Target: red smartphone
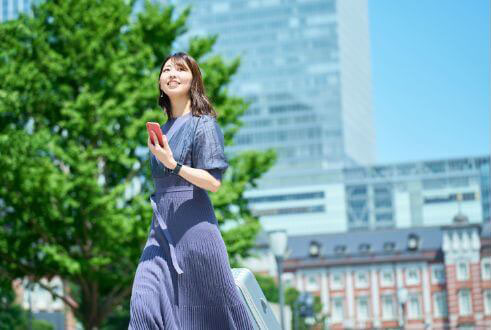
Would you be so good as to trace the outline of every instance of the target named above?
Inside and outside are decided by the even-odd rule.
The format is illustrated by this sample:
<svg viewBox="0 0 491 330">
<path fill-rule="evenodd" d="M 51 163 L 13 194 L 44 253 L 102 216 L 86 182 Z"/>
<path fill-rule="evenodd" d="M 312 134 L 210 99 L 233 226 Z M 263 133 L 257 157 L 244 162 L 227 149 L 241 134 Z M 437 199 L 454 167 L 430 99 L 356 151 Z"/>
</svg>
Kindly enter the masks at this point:
<svg viewBox="0 0 491 330">
<path fill-rule="evenodd" d="M 159 143 L 162 148 L 164 146 L 163 142 L 163 138 L 161 129 L 159 124 L 155 122 L 147 122 L 146 124 L 147 130 L 151 140 L 152 144 L 156 145 L 155 144 L 155 142 L 151 133 L 153 131 L 156 135 Z"/>
</svg>

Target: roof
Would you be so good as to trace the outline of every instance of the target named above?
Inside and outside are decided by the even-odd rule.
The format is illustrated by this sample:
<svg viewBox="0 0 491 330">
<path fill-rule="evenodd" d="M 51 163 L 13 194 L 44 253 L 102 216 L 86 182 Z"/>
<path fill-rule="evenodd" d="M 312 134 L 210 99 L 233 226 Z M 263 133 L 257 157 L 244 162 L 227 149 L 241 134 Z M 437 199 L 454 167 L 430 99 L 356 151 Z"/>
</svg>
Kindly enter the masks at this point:
<svg viewBox="0 0 491 330">
<path fill-rule="evenodd" d="M 288 259 L 297 259 L 309 257 L 309 245 L 314 241 L 320 244 L 320 255 L 327 257 L 331 256 L 336 257 L 340 255 L 358 255 L 396 253 L 407 252 L 408 240 L 411 235 L 415 235 L 419 240 L 418 250 L 440 250 L 442 243 L 442 230 L 438 227 L 414 227 L 412 228 L 384 229 L 340 233 L 294 236 L 288 237 L 288 246 L 291 252 Z M 339 253 L 342 246 L 344 246 L 344 253 Z M 368 247 L 368 251 L 359 250 Z M 386 250 L 391 247 L 390 251 Z"/>
<path fill-rule="evenodd" d="M 461 227 L 463 224 L 454 224 L 449 226 L 425 226 L 405 228 L 395 228 L 320 234 L 298 235 L 290 235 L 287 242 L 288 248 L 286 259 L 291 261 L 295 260 L 308 259 L 314 262 L 315 257 L 311 257 L 309 251 L 312 242 L 319 244 L 320 258 L 332 262 L 342 259 L 353 262 L 371 260 L 375 257 L 388 261 L 394 258 L 424 259 L 442 256 L 442 250 L 443 231 L 448 229 Z M 256 248 L 269 248 L 268 235 L 263 231 L 256 236 Z M 467 226 L 481 226 L 481 238 L 491 238 L 491 222 L 486 222 L 482 224 L 467 224 Z M 408 247 L 411 236 L 415 236 L 418 241 L 418 248 L 411 251 Z"/>
</svg>

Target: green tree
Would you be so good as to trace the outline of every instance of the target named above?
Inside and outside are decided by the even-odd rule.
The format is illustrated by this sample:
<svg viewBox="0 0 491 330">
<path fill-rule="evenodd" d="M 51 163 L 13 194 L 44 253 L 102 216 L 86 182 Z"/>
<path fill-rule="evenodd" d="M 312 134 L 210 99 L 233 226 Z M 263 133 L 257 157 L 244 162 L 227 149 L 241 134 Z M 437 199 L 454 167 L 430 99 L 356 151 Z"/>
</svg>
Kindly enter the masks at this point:
<svg viewBox="0 0 491 330">
<path fill-rule="evenodd" d="M 12 283 L 5 275 L 0 278 L 0 330 L 26 330 L 30 329 L 29 324 L 29 312 L 25 310 L 15 302 L 15 293 L 12 286 Z M 31 319 L 33 330 L 51 330 L 54 328 L 52 324 L 44 320 Z"/>
<path fill-rule="evenodd" d="M 271 302 L 278 303 L 279 301 L 279 290 L 274 278 L 270 276 L 267 275 L 255 274 L 255 277 L 265 296 L 268 301 Z"/>
<path fill-rule="evenodd" d="M 306 323 L 306 319 L 299 314 L 299 305 L 295 303 L 297 302 L 300 295 L 300 292 L 296 289 L 292 287 L 286 288 L 285 297 L 285 301 L 287 305 L 289 305 L 293 313 L 292 318 L 292 329 L 297 330 L 308 330 L 319 325 L 322 326 L 325 322 L 327 318 L 326 314 L 322 313 L 323 306 L 320 297 L 314 294 L 313 312 L 314 316 L 314 323 L 310 325 Z"/>
<path fill-rule="evenodd" d="M 36 280 L 55 275 L 61 276 L 70 288 L 60 295 L 51 287 L 45 287 L 69 306 L 86 329 L 97 329 L 117 306 L 127 302 L 140 253 L 147 235 L 152 212 L 148 193 L 153 190 L 146 153 L 140 154 L 137 147 L 146 147 L 145 121 L 165 121 L 165 114 L 157 105 L 157 81 L 161 60 L 171 52 L 174 41 L 187 31 L 185 23 L 191 11 L 190 6 L 174 18 L 175 7 L 146 3 L 143 11 L 133 17 L 132 10 L 135 1 L 115 0 L 54 0 L 44 2 L 33 8 L 33 16 L 22 15 L 16 20 L 0 24 L 0 162 L 1 173 L 0 200 L 0 269 L 9 280 L 27 275 Z M 273 165 L 276 157 L 273 150 L 262 152 L 245 152 L 229 158 L 230 165 L 219 191 L 210 194 L 221 226 L 229 220 L 240 225 L 223 233 L 232 265 L 237 265 L 239 257 L 247 257 L 260 227 L 258 221 L 251 213 L 243 196 L 245 189 L 256 186 L 257 179 Z M 224 130 L 227 145 L 231 144 L 235 134 L 242 124 L 240 117 L 250 104 L 240 98 L 228 96 L 226 87 L 240 65 L 240 57 L 226 63 L 220 56 L 210 54 L 218 35 L 207 37 L 191 38 L 186 51 L 198 61 L 202 69 L 207 92 L 220 115 L 219 123 Z M 144 178 L 140 192 L 128 194 L 136 178 Z"/>
<path fill-rule="evenodd" d="M 12 282 L 5 277 L 0 277 L 0 330 L 19 330 L 27 328 L 27 319 L 25 313 L 19 305 L 15 303 L 15 293 L 12 287 Z"/>
<path fill-rule="evenodd" d="M 306 323 L 304 318 L 299 315 L 295 315 L 295 303 L 298 299 L 300 295 L 300 291 L 292 287 L 286 287 L 284 292 L 285 298 L 285 304 L 290 307 L 293 314 L 292 317 L 292 329 L 297 330 L 306 330 L 310 328 Z M 269 302 L 279 303 L 279 289 L 274 278 L 267 275 L 255 274 L 256 278 L 266 298 Z M 319 296 L 314 296 L 314 303 L 313 308 L 315 321 L 314 325 L 323 325 L 327 317 L 326 315 L 322 313 L 322 304 Z M 294 319 L 298 316 L 298 322 Z M 298 329 L 295 329 L 295 325 L 297 325 Z"/>
</svg>

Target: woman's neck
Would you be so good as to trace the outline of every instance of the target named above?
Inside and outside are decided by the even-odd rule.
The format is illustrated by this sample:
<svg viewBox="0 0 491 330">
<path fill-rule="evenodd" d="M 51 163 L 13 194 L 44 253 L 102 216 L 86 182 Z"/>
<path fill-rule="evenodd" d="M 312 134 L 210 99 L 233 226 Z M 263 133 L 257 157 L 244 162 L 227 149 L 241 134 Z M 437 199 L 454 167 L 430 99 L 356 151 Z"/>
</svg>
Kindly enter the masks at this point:
<svg viewBox="0 0 491 330">
<path fill-rule="evenodd" d="M 172 99 L 171 98 L 172 110 L 172 116 L 173 118 L 180 117 L 186 114 L 191 111 L 191 101 L 189 97 L 184 97 L 186 98 Z"/>
</svg>

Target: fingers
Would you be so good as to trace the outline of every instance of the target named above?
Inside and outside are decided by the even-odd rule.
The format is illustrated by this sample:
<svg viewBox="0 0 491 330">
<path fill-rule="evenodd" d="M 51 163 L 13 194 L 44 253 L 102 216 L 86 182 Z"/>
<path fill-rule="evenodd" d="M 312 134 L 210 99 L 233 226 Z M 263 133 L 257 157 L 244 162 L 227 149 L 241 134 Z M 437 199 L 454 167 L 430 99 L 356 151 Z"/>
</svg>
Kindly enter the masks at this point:
<svg viewBox="0 0 491 330">
<path fill-rule="evenodd" d="M 154 146 L 151 141 L 151 139 L 152 138 L 148 137 L 147 144 L 149 148 L 153 153 L 154 150 Z"/>
<path fill-rule="evenodd" d="M 152 131 L 153 141 L 155 141 L 154 147 L 157 149 L 161 147 L 158 139 L 155 133 L 155 132 Z"/>
<path fill-rule="evenodd" d="M 167 149 L 169 148 L 168 142 L 166 137 L 167 136 L 163 134 L 163 140 L 164 148 Z"/>
</svg>

